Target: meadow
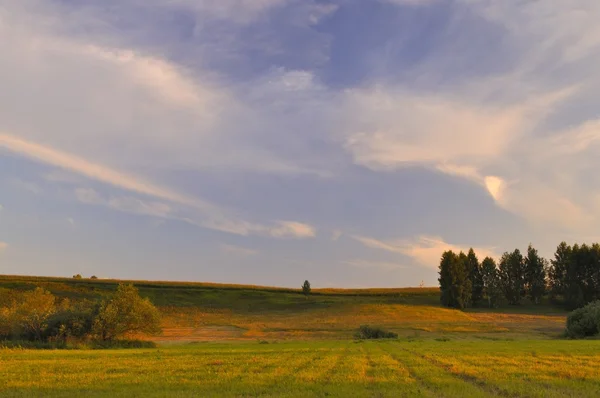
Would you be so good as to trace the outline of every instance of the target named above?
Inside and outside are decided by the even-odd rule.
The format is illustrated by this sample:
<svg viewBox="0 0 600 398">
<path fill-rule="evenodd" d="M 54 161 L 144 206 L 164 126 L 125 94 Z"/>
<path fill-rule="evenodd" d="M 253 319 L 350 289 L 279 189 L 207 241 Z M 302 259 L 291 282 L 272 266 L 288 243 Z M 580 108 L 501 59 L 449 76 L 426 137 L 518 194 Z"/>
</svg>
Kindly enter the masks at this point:
<svg viewBox="0 0 600 398">
<path fill-rule="evenodd" d="M 242 397 L 246 396 L 285 397 L 328 396 L 333 397 L 396 397 L 409 396 L 442 397 L 516 396 L 529 397 L 597 397 L 600 393 L 600 352 L 596 341 L 438 341 L 401 340 L 395 341 L 360 342 L 351 341 L 305 342 L 267 344 L 247 343 L 222 344 L 210 343 L 163 346 L 157 349 L 130 350 L 62 351 L 0 350 L 0 395 L 10 397 L 58 397 L 77 396 L 146 397 L 165 396 Z"/>
<path fill-rule="evenodd" d="M 567 312 L 545 301 L 540 305 L 507 306 L 492 310 L 481 308 L 459 311 L 440 307 L 438 288 L 342 290 L 338 289 L 315 290 L 307 299 L 297 289 L 192 283 L 135 281 L 140 294 L 151 299 L 162 312 L 163 334 L 156 336 L 134 336 L 158 342 L 158 348 L 93 350 L 36 350 L 8 348 L 0 349 L 0 396 L 28 397 L 105 396 L 301 397 L 314 396 L 367 397 L 427 396 L 431 397 L 510 396 L 537 397 L 600 397 L 600 340 L 571 341 L 562 337 Z M 0 288 L 26 290 L 41 286 L 55 294 L 72 300 L 101 298 L 115 290 L 118 281 L 4 276 L 0 276 Z M 398 340 L 358 341 L 353 338 L 356 329 L 363 324 L 379 326 L 399 334 Z"/>
</svg>

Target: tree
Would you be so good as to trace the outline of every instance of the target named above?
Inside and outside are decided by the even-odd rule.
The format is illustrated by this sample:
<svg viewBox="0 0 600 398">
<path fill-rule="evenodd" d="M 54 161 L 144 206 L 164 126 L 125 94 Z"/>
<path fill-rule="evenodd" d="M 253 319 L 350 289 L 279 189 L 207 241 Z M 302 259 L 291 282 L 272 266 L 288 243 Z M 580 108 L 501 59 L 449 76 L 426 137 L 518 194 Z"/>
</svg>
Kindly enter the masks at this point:
<svg viewBox="0 0 600 398">
<path fill-rule="evenodd" d="M 310 295 L 311 291 L 311 286 L 309 281 L 307 280 L 306 279 L 304 283 L 302 286 L 302 290 L 303 294 L 307 297 Z"/>
<path fill-rule="evenodd" d="M 152 334 L 160 332 L 160 315 L 158 311 L 148 298 L 141 298 L 137 289 L 131 284 L 120 284 L 114 296 L 109 300 L 102 303 L 97 317 L 94 322 L 93 331 L 101 340 L 110 341 L 120 338 L 130 333 L 145 333 Z"/>
<path fill-rule="evenodd" d="M 93 280 L 99 279 L 98 278 L 98 277 L 94 275 L 93 275 L 89 278 Z"/>
<path fill-rule="evenodd" d="M 471 282 L 472 286 L 471 301 L 473 305 L 477 305 L 481 301 L 483 297 L 483 283 L 481 270 L 481 266 L 477 257 L 472 247 L 467 254 L 467 267 L 469 274 L 469 278 Z"/>
<path fill-rule="evenodd" d="M 511 305 L 515 305 L 520 304 L 521 298 L 524 292 L 524 259 L 521 252 L 517 249 L 511 253 L 505 252 L 500 261 L 499 272 L 504 295 Z"/>
<path fill-rule="evenodd" d="M 482 261 L 481 270 L 483 285 L 483 296 L 488 302 L 489 309 L 490 308 L 496 307 L 502 296 L 502 288 L 499 273 L 494 259 L 487 257 Z"/>
<path fill-rule="evenodd" d="M 546 290 L 546 271 L 547 263 L 545 259 L 540 257 L 537 250 L 533 248 L 531 244 L 530 244 L 527 251 L 527 255 L 524 260 L 524 281 L 526 293 L 529 299 L 536 304 L 540 304 L 539 303 Z"/>
<path fill-rule="evenodd" d="M 554 259 L 551 260 L 551 264 L 548 272 L 548 276 L 550 288 L 550 294 L 553 299 L 559 298 L 566 299 L 567 293 L 567 274 L 572 258 L 572 247 L 563 241 L 558 246 L 554 255 Z"/>
<path fill-rule="evenodd" d="M 22 331 L 26 334 L 33 336 L 37 340 L 41 340 L 43 331 L 46 329 L 48 319 L 57 311 L 56 299 L 51 293 L 39 287 L 34 290 L 23 294 L 21 302 L 16 307 L 14 311 L 14 326 Z"/>
<path fill-rule="evenodd" d="M 73 275 L 73 279 L 81 279 L 83 278 L 81 274 L 75 274 L 77 275 Z"/>
<path fill-rule="evenodd" d="M 468 277 L 467 262 L 467 256 L 462 252 L 458 255 L 451 251 L 448 251 L 443 253 L 440 263 L 439 272 L 439 279 L 441 294 L 441 301 L 444 306 L 462 309 L 466 307 L 470 302 L 472 291 L 472 284 Z"/>
</svg>

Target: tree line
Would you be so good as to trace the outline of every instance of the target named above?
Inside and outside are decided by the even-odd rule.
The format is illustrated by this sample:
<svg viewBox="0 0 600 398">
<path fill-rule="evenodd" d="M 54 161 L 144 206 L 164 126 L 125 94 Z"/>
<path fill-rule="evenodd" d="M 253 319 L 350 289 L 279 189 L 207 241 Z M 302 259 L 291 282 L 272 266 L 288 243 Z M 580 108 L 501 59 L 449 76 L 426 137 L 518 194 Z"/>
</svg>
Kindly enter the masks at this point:
<svg viewBox="0 0 600 398">
<path fill-rule="evenodd" d="M 579 308 L 600 298 L 600 244 L 576 244 L 572 246 L 562 241 L 558 246 L 553 258 L 549 261 L 540 256 L 537 250 L 530 245 L 524 255 L 519 249 L 503 254 L 498 262 L 492 258 L 486 257 L 480 262 L 474 250 L 470 249 L 468 253 L 448 251 L 443 253 L 439 267 L 439 279 L 441 294 L 441 301 L 444 306 L 462 309 L 468 307 L 485 305 L 494 308 L 504 301 L 512 305 L 519 305 L 525 298 L 538 305 L 543 297 L 548 297 L 554 302 L 563 304 L 569 309 Z"/>
<path fill-rule="evenodd" d="M 97 340 L 110 342 L 133 333 L 160 333 L 160 313 L 148 299 L 141 298 L 138 291 L 133 285 L 120 284 L 112 296 L 101 301 L 81 300 L 73 302 L 68 299 L 56 297 L 50 292 L 40 287 L 30 291 L 23 292 L 10 289 L 0 289 L 0 340 L 22 340 L 42 342 L 65 343 L 69 341 Z"/>
</svg>

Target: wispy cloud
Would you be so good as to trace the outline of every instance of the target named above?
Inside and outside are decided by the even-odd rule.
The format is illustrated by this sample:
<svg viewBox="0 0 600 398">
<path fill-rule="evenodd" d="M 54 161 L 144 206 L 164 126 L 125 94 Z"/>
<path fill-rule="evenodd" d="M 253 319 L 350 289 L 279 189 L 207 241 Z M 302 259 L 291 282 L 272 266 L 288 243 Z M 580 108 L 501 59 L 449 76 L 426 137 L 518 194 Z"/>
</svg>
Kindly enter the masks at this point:
<svg viewBox="0 0 600 398">
<path fill-rule="evenodd" d="M 393 270 L 409 268 L 405 265 L 392 262 L 386 262 L 374 261 L 359 259 L 355 259 L 353 260 L 345 261 L 344 264 L 349 265 L 353 267 L 367 269 L 371 269 L 376 268 L 374 269 Z"/>
<path fill-rule="evenodd" d="M 259 252 L 258 250 L 252 249 L 247 248 L 234 245 L 227 244 L 223 244 L 222 246 L 221 244 L 221 250 L 227 253 L 236 254 L 234 255 L 244 256 L 244 257 L 257 255 Z"/>
<path fill-rule="evenodd" d="M 105 166 L 91 162 L 80 157 L 45 146 L 9 135 L 0 133 L 0 146 L 20 155 L 60 168 L 65 169 L 89 178 L 127 190 L 189 206 L 200 208 L 211 207 L 206 203 L 200 200 L 183 195 L 168 189 L 144 181 L 140 178 L 127 175 Z"/>
<path fill-rule="evenodd" d="M 442 254 L 445 251 L 452 250 L 457 252 L 462 251 L 467 252 L 470 247 L 445 242 L 442 238 L 429 236 L 420 236 L 414 239 L 404 240 L 397 240 L 383 241 L 369 237 L 356 236 L 352 237 L 367 247 L 405 255 L 414 259 L 417 263 L 430 268 L 437 268 Z M 495 259 L 498 255 L 493 248 L 488 248 L 476 247 L 474 249 L 480 258 L 489 256 Z"/>
</svg>

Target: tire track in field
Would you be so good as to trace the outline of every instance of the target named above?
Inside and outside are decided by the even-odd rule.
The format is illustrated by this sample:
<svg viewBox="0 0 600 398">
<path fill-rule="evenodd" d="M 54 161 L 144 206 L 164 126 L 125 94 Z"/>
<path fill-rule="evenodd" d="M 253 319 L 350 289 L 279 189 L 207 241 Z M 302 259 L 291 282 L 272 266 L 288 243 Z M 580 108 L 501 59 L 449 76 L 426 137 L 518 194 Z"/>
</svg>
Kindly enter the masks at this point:
<svg viewBox="0 0 600 398">
<path fill-rule="evenodd" d="M 541 380 L 532 378 L 526 373 L 521 379 L 528 384 L 541 387 L 545 389 L 546 396 L 560 396 L 558 397 L 576 396 L 572 388 L 570 388 L 558 385 L 554 385 L 548 382 Z M 533 358 L 523 358 L 531 362 L 529 363 L 547 366 L 551 366 L 555 365 L 555 362 L 540 359 L 535 357 Z M 517 366 L 514 361 L 509 358 L 496 357 L 492 360 L 496 363 Z M 466 358 L 461 358 L 460 362 L 475 366 L 480 366 L 482 365 Z M 521 363 L 522 367 L 525 367 L 526 363 Z M 560 374 L 556 376 L 560 378 Z"/>
<path fill-rule="evenodd" d="M 406 369 L 410 377 L 415 380 L 423 391 L 428 395 L 432 397 L 438 397 L 443 396 L 443 391 L 428 384 L 427 384 L 425 380 L 415 372 L 414 367 L 406 363 L 396 354 L 388 350 L 381 349 L 395 361 L 400 365 Z"/>
<path fill-rule="evenodd" d="M 329 369 L 327 371 L 325 374 L 325 379 L 324 377 L 323 385 L 327 385 L 331 384 L 332 379 L 336 372 L 346 360 L 350 352 L 350 345 L 347 345 L 343 352 L 337 357 L 335 362 L 333 366 Z"/>
<path fill-rule="evenodd" d="M 467 373 L 453 369 L 453 365 L 444 363 L 433 357 L 423 354 L 401 347 L 400 349 L 410 354 L 421 358 L 432 365 L 437 367 L 443 370 L 449 374 L 474 386 L 489 394 L 510 398 L 515 397 L 519 397 L 522 396 L 495 385 L 490 384 L 483 379 L 477 377 Z"/>
</svg>

